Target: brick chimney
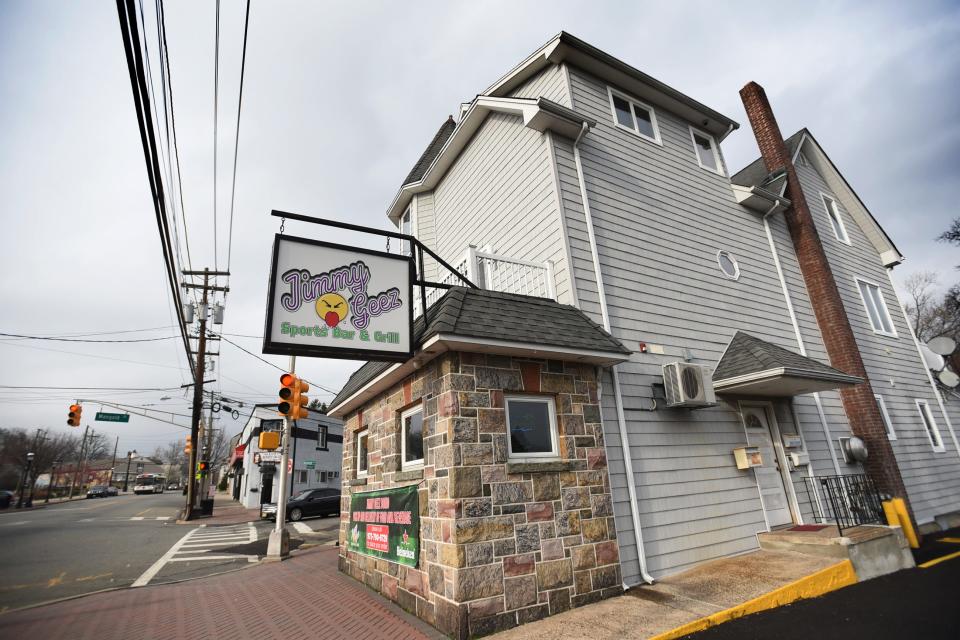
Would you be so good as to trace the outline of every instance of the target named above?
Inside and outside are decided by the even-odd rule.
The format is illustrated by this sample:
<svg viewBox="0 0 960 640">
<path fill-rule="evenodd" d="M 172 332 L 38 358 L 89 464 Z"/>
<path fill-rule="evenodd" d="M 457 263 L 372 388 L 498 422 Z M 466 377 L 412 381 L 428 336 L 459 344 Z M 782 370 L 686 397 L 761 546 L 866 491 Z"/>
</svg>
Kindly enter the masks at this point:
<svg viewBox="0 0 960 640">
<path fill-rule="evenodd" d="M 787 175 L 787 197 L 793 202 L 785 215 L 799 264 L 831 364 L 841 371 L 867 379 L 864 364 L 838 289 L 794 167 L 764 89 L 753 81 L 742 88 L 740 93 L 766 168 L 770 172 L 785 168 Z M 883 420 L 870 383 L 866 382 L 840 391 L 843 406 L 853 433 L 865 441 L 870 455 L 863 468 L 882 491 L 907 500 L 905 487 L 888 438 Z"/>
</svg>

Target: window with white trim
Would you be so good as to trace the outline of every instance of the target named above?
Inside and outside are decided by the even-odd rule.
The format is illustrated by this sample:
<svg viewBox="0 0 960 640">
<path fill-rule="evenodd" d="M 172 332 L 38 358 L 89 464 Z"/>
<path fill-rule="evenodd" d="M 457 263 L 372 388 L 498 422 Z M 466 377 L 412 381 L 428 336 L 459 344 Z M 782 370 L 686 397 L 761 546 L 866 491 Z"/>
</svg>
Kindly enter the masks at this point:
<svg viewBox="0 0 960 640">
<path fill-rule="evenodd" d="M 927 401 L 919 399 L 915 399 L 921 418 L 934 452 L 944 452 L 945 448 L 939 430 Z"/>
<path fill-rule="evenodd" d="M 699 166 L 703 168 L 723 175 L 722 165 L 718 147 L 715 140 L 712 135 L 696 129 L 691 126 L 690 131 L 692 141 Z"/>
<path fill-rule="evenodd" d="M 619 128 L 625 129 L 657 144 L 661 144 L 660 134 L 654 109 L 648 105 L 628 97 L 608 87 L 608 92 L 614 124 Z"/>
<path fill-rule="evenodd" d="M 368 469 L 368 430 L 364 430 L 356 433 L 356 477 L 363 477 L 367 475 Z"/>
<path fill-rule="evenodd" d="M 875 394 L 875 398 L 877 402 L 885 427 L 888 439 L 891 440 L 896 440 L 897 438 L 896 434 L 893 428 L 891 419 L 887 410 L 883 396 L 879 394 Z"/>
<path fill-rule="evenodd" d="M 897 336 L 892 319 L 887 308 L 882 292 L 879 285 L 856 278 L 857 284 L 874 333 L 895 337 Z"/>
<path fill-rule="evenodd" d="M 399 231 L 404 234 L 408 235 L 412 235 L 412 206 L 408 206 L 402 215 L 399 222 Z M 411 250 L 410 243 L 405 240 L 401 240 L 399 244 L 399 250 L 402 255 L 411 255 Z"/>
<path fill-rule="evenodd" d="M 423 431 L 423 416 L 422 405 L 401 413 L 401 440 L 402 468 L 422 466 L 424 462 Z"/>
<path fill-rule="evenodd" d="M 308 472 L 305 470 L 297 470 L 296 472 L 297 476 L 296 481 L 297 483 L 304 484 L 308 482 Z"/>
<path fill-rule="evenodd" d="M 559 456 L 556 414 L 554 399 L 549 396 L 523 395 L 512 395 L 505 398 L 506 417 L 508 432 L 508 457 L 515 460 L 554 458 Z"/>
<path fill-rule="evenodd" d="M 725 276 L 733 280 L 737 280 L 740 276 L 740 267 L 735 257 L 727 251 L 721 249 L 717 254 L 718 265 Z"/>
<path fill-rule="evenodd" d="M 851 244 L 844 225 L 836 200 L 826 194 L 820 193 L 836 239 L 846 244 Z"/>
</svg>

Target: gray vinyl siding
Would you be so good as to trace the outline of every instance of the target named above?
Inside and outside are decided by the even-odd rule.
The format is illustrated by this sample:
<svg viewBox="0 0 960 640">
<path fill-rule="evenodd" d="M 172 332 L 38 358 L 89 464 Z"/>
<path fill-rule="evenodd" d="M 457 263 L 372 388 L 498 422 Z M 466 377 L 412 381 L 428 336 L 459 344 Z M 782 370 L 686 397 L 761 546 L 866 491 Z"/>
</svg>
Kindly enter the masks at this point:
<svg viewBox="0 0 960 640">
<path fill-rule="evenodd" d="M 436 247 L 436 234 L 434 212 L 434 198 L 433 191 L 414 195 L 416 202 L 416 237 L 427 246 L 431 248 Z M 433 279 L 437 278 L 438 266 L 434 260 L 425 254 L 424 259 L 424 268 L 428 278 Z"/>
<path fill-rule="evenodd" d="M 555 289 L 559 302 L 571 302 L 570 286 L 553 170 L 549 155 L 547 136 L 523 126 L 519 117 L 491 112 L 463 152 L 434 191 L 435 247 L 440 256 L 456 267 L 471 243 L 479 248 L 489 245 L 495 253 L 513 258 L 543 263 L 549 260 L 554 264 Z"/>
<path fill-rule="evenodd" d="M 679 571 L 695 563 L 756 548 L 756 532 L 766 529 L 754 473 L 735 469 L 731 451 L 746 442 L 739 414 L 727 405 L 696 411 L 660 409 L 651 412 L 651 383 L 661 382 L 661 364 L 678 360 L 689 350 L 694 362 L 713 367 L 738 328 L 794 351 L 798 349 L 760 218 L 735 204 L 727 177 L 699 168 L 686 122 L 657 107 L 662 147 L 613 126 L 606 85 L 571 67 L 573 108 L 599 123 L 582 141 L 581 152 L 613 334 L 633 349 L 640 341 L 663 346 L 666 355 L 637 354 L 619 368 L 628 440 L 638 494 L 638 506 L 649 573 L 656 577 Z M 639 580 L 624 463 L 610 375 L 605 378 L 602 409 L 624 577 L 628 585 Z M 563 189 L 578 292 L 584 299 L 592 278 L 586 232 L 578 233 L 574 221 L 583 207 L 573 190 L 575 170 L 571 168 L 570 189 Z M 723 277 L 715 258 L 722 248 L 736 255 L 742 271 L 738 282 Z M 564 164 L 564 144 L 558 143 L 558 163 Z"/>
<path fill-rule="evenodd" d="M 831 191 L 825 181 L 812 164 L 797 167 L 803 190 L 835 278 L 874 392 L 883 396 L 897 438 L 892 444 L 915 516 L 920 523 L 929 522 L 937 515 L 960 510 L 960 458 L 912 337 L 904 314 L 877 251 L 851 216 L 845 202 Z M 878 334 L 873 331 L 856 281 L 857 276 L 879 286 L 898 336 L 894 337 Z M 945 451 L 937 453 L 933 451 L 916 405 L 916 398 L 927 402 L 939 428 Z M 821 191 L 835 198 L 851 245 L 843 243 L 836 238 L 820 195 Z"/>
<path fill-rule="evenodd" d="M 560 65 L 552 64 L 510 92 L 510 97 L 537 99 L 541 96 L 568 107 L 570 106 L 570 100 L 563 69 Z"/>
</svg>

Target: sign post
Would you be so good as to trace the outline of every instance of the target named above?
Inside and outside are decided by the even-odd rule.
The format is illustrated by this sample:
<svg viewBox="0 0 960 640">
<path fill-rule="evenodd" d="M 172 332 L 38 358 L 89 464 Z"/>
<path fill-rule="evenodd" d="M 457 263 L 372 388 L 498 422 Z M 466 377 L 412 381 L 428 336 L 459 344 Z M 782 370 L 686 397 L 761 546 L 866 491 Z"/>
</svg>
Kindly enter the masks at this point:
<svg viewBox="0 0 960 640">
<path fill-rule="evenodd" d="M 284 472 L 292 462 L 289 456 L 289 443 L 291 435 L 291 421 L 288 415 L 283 418 L 283 433 L 281 445 L 280 476 L 275 527 L 269 536 L 266 560 L 281 560 L 289 557 L 289 534 L 285 527 L 286 511 L 289 476 L 289 472 Z M 294 374 L 296 363 L 296 356 L 290 355 L 289 372 Z"/>
</svg>

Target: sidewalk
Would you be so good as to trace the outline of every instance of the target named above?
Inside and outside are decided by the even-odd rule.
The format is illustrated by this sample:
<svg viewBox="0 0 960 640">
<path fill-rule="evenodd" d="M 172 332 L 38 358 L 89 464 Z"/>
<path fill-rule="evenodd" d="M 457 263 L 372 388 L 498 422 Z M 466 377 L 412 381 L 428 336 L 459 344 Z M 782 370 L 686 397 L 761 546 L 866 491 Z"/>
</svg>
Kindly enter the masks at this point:
<svg viewBox="0 0 960 640">
<path fill-rule="evenodd" d="M 188 521 L 178 521 L 177 524 L 195 526 L 199 525 L 214 526 L 240 524 L 259 521 L 259 508 L 251 509 L 245 508 L 241 503 L 234 501 L 228 493 L 217 493 L 214 499 L 213 515 L 208 517 L 197 517 Z"/>
<path fill-rule="evenodd" d="M 353 640 L 439 640 L 444 636 L 361 585 L 337 572 L 337 549 L 321 547 L 303 552 L 284 562 L 268 564 L 183 583 L 104 592 L 66 601 L 0 615 L 0 638 L 23 638 L 85 640 L 169 640 L 173 639 L 288 640 L 315 638 Z"/>
</svg>

